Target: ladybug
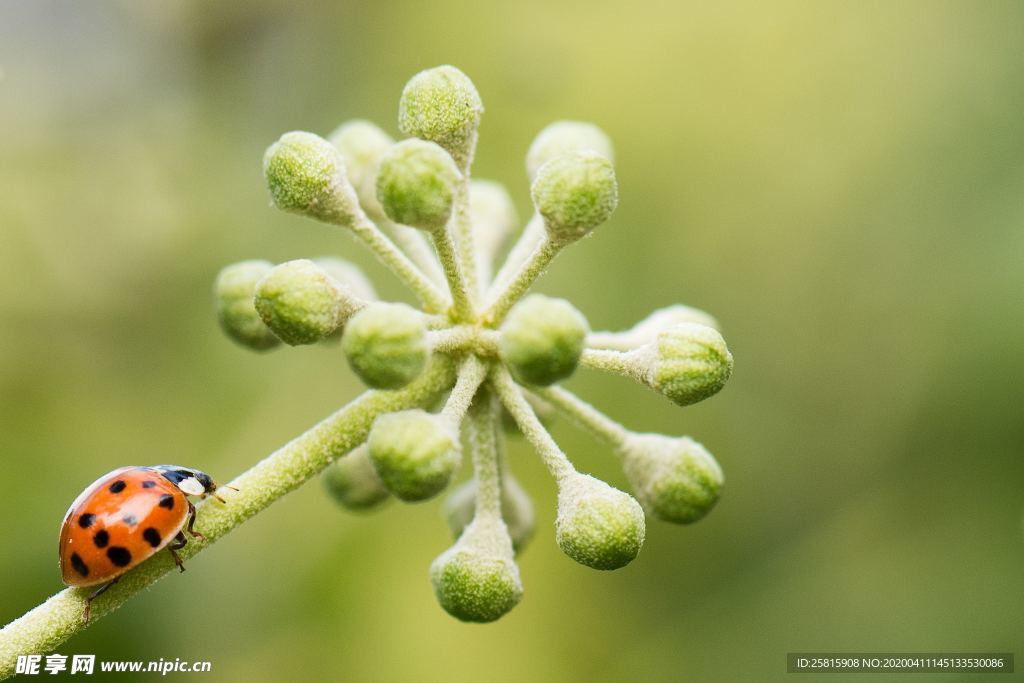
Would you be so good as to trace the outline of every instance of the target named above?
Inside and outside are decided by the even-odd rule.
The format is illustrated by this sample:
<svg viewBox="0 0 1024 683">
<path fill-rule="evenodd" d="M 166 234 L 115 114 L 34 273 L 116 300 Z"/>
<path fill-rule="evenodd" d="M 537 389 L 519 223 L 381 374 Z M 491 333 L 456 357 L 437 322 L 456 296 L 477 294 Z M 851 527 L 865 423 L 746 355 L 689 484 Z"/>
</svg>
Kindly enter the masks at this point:
<svg viewBox="0 0 1024 683">
<path fill-rule="evenodd" d="M 212 496 L 223 502 L 215 493 L 217 486 L 208 474 L 195 469 L 173 465 L 160 465 L 150 467 L 136 466 L 117 469 L 99 478 L 79 495 L 70 507 L 61 527 L 59 542 L 59 557 L 63 583 L 74 587 L 99 586 L 87 599 L 82 621 L 88 622 L 91 602 L 114 584 L 129 570 L 166 547 L 181 572 L 186 570 L 177 552 L 188 543 L 183 528 L 193 537 L 206 540 L 202 534 L 192 529 L 197 509 L 187 496 Z"/>
</svg>

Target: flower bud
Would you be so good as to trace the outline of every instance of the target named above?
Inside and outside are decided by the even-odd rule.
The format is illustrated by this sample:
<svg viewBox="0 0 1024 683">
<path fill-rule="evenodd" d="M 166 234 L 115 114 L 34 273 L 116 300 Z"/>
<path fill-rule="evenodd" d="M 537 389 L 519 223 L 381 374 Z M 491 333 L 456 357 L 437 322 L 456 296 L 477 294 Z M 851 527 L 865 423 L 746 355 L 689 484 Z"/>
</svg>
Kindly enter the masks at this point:
<svg viewBox="0 0 1024 683">
<path fill-rule="evenodd" d="M 692 523 L 704 517 L 716 505 L 724 480 L 722 470 L 712 455 L 700 444 L 688 437 L 671 437 L 658 434 L 635 434 L 630 436 L 622 450 L 624 470 L 639 501 L 647 512 L 662 520 L 679 524 Z"/>
<path fill-rule="evenodd" d="M 323 138 L 309 132 L 291 132 L 285 134 L 267 149 L 263 162 L 264 173 L 273 202 L 279 209 L 308 216 L 324 222 L 349 226 L 361 212 L 355 191 L 346 176 L 344 162 L 336 148 Z"/>
<path fill-rule="evenodd" d="M 327 138 L 343 156 L 348 177 L 357 194 L 359 202 L 367 212 L 375 216 L 383 216 L 383 211 L 376 198 L 375 184 L 378 162 L 383 155 L 394 143 L 393 139 L 374 123 L 356 118 L 341 125 Z"/>
<path fill-rule="evenodd" d="M 334 499 L 346 508 L 353 511 L 367 511 L 380 505 L 389 497 L 390 493 L 378 475 L 370 459 L 368 446 L 364 444 L 329 465 L 323 475 L 324 484 Z"/>
<path fill-rule="evenodd" d="M 381 157 L 376 183 L 377 198 L 389 218 L 397 223 L 431 231 L 443 229 L 450 218 L 454 197 L 460 174 L 449 154 L 435 143 L 411 138 L 394 145 Z"/>
<path fill-rule="evenodd" d="M 516 479 L 506 472 L 502 476 L 501 507 L 501 515 L 508 528 L 514 550 L 518 554 L 523 550 L 535 531 L 535 515 L 533 505 L 529 496 Z M 458 487 L 447 498 L 444 508 L 445 515 L 453 536 L 457 539 L 476 516 L 476 499 L 478 487 L 476 479 L 471 479 Z"/>
<path fill-rule="evenodd" d="M 555 122 L 547 126 L 536 136 L 529 149 L 526 160 L 528 176 L 532 181 L 540 167 L 550 160 L 563 154 L 583 150 L 589 150 L 597 153 L 611 161 L 614 160 L 612 143 L 606 134 L 596 125 L 584 122 L 563 120 Z"/>
<path fill-rule="evenodd" d="M 550 239 L 559 243 L 569 243 L 581 238 L 610 217 L 617 205 L 617 187 L 613 166 L 608 159 L 593 151 L 577 151 L 558 156 L 545 163 L 538 171 L 531 187 L 531 194 L 535 207 L 542 216 Z"/>
<path fill-rule="evenodd" d="M 356 297 L 366 302 L 371 302 L 379 299 L 374 286 L 358 266 L 350 262 L 340 258 L 329 256 L 314 258 L 313 262 L 325 272 L 336 282 L 348 290 Z"/>
<path fill-rule="evenodd" d="M 348 318 L 366 304 L 345 289 L 312 261 L 305 259 L 299 259 L 280 264 L 269 271 L 257 284 L 254 295 L 255 307 L 263 321 L 281 340 L 290 345 L 310 344 L 321 340 L 343 325 Z"/>
<path fill-rule="evenodd" d="M 512 308 L 501 328 L 499 344 L 501 357 L 518 381 L 526 384 L 549 385 L 571 375 L 577 366 L 589 328 L 585 318 L 566 300 L 532 294 L 519 302 Z"/>
<path fill-rule="evenodd" d="M 430 568 L 431 578 L 438 601 L 449 614 L 463 621 L 483 623 L 494 621 L 510 611 L 521 600 L 523 589 L 518 568 L 514 560 L 512 543 L 503 520 L 483 516 L 470 523 L 454 545 L 435 559 Z"/>
<path fill-rule="evenodd" d="M 722 336 L 713 328 L 695 323 L 684 323 L 672 327 L 658 335 L 653 343 L 642 349 L 650 359 L 646 374 L 647 384 L 680 406 L 690 405 L 712 396 L 722 388 L 730 377 L 733 367 L 733 359 Z"/>
<path fill-rule="evenodd" d="M 407 502 L 421 501 L 433 497 L 447 486 L 459 464 L 461 457 L 458 433 L 444 417 L 418 409 L 380 415 L 374 420 L 368 439 L 369 453 L 374 467 L 387 489 L 400 499 Z"/>
<path fill-rule="evenodd" d="M 618 569 L 628 564 L 638 555 L 645 537 L 645 520 L 642 508 L 632 496 L 588 475 L 575 474 L 559 484 L 558 511 L 556 521 L 556 541 L 564 553 L 579 563 L 600 570 Z"/>
<path fill-rule="evenodd" d="M 414 76 L 406 85 L 401 96 L 399 110 L 399 128 L 405 134 L 437 143 L 449 152 L 462 171 L 468 169 L 475 150 L 477 131 L 483 107 L 480 97 L 471 80 L 460 69 L 446 65 L 422 71 Z"/>
<path fill-rule="evenodd" d="M 280 341 L 263 322 L 254 306 L 253 297 L 256 284 L 273 266 L 269 261 L 251 260 L 237 263 L 227 266 L 221 270 L 216 279 L 214 293 L 218 319 L 223 330 L 230 338 L 239 344 L 258 351 L 271 349 L 279 345 Z"/>
<path fill-rule="evenodd" d="M 426 328 L 422 315 L 406 304 L 373 302 L 354 315 L 346 324 L 342 339 L 342 347 L 351 368 L 368 386 L 379 389 L 396 389 L 404 386 L 420 375 L 426 364 L 430 351 Z"/>
</svg>

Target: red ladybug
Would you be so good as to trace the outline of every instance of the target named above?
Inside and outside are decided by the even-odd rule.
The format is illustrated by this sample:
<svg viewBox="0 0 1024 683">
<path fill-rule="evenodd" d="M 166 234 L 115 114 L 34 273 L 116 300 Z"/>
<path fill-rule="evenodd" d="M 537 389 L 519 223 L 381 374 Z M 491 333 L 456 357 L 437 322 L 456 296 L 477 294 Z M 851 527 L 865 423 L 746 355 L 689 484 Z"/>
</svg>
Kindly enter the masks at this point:
<svg viewBox="0 0 1024 683">
<path fill-rule="evenodd" d="M 166 547 L 181 571 L 186 569 L 176 552 L 188 542 L 182 530 L 186 529 L 191 536 L 205 540 L 202 534 L 193 530 L 196 508 L 186 496 L 213 496 L 223 502 L 215 493 L 217 486 L 209 475 L 195 469 L 171 465 L 159 465 L 151 467 L 123 467 L 102 476 L 80 494 L 70 507 L 61 528 L 59 543 L 59 556 L 63 582 L 72 587 L 100 585 L 87 599 L 83 620 L 88 623 L 91 602 L 117 581 L 124 573 Z"/>
</svg>

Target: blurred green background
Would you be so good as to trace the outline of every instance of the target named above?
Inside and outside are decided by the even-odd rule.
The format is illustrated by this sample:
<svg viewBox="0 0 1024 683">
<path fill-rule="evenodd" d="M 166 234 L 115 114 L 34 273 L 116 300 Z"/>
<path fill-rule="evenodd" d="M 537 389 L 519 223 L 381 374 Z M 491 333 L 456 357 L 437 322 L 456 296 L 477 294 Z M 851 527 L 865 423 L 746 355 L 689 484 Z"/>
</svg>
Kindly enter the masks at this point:
<svg viewBox="0 0 1024 683">
<path fill-rule="evenodd" d="M 527 597 L 508 617 L 490 626 L 461 625 L 436 606 L 426 567 L 451 542 L 436 501 L 357 517 L 339 510 L 314 482 L 250 521 L 188 566 L 59 649 L 109 659 L 211 659 L 215 680 L 645 680 L 782 678 L 787 650 L 1024 651 L 1023 419 L 1024 217 L 1024 4 L 1017 2 L 611 2 L 423 3 L 147 2 L 25 2 L 0 5 L 0 545 L 0 623 L 13 619 L 61 587 L 54 550 L 66 505 L 95 477 L 120 465 L 178 462 L 230 478 L 361 391 L 337 348 L 297 348 L 258 356 L 231 345 L 216 328 L 208 291 L 220 266 L 243 258 L 285 259 L 334 253 L 364 265 L 386 298 L 408 298 L 397 282 L 345 234 L 270 209 L 260 172 L 262 150 L 287 129 L 328 132 L 345 118 L 370 117 L 394 134 L 400 88 L 416 70 L 451 62 L 472 76 L 486 105 L 475 175 L 507 182 L 523 217 L 530 215 L 523 156 L 535 132 L 557 117 L 593 120 L 615 140 L 621 202 L 613 221 L 560 257 L 538 289 L 574 300 L 596 328 L 625 328 L 655 308 L 680 301 L 715 313 L 736 358 L 736 373 L 722 395 L 684 411 L 627 381 L 580 371 L 569 385 L 635 429 L 692 434 L 720 458 L 728 484 L 719 508 L 693 528 L 651 522 L 640 559 L 618 573 L 593 572 L 563 557 L 553 541 L 554 486 L 521 438 L 511 443 L 512 464 L 538 504 L 539 533 L 520 561 Z M 562 420 L 553 432 L 581 469 L 626 485 L 611 452 Z"/>
</svg>

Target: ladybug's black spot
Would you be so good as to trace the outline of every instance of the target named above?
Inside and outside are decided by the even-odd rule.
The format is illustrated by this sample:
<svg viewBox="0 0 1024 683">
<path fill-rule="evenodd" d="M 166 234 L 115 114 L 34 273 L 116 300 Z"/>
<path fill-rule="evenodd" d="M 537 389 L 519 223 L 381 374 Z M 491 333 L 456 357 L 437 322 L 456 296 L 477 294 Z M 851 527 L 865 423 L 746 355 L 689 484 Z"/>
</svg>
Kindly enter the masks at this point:
<svg viewBox="0 0 1024 683">
<path fill-rule="evenodd" d="M 80 516 L 78 521 L 80 528 L 88 528 L 94 523 L 96 516 L 91 513 L 85 513 Z"/>
<path fill-rule="evenodd" d="M 142 488 L 146 489 L 153 488 L 156 486 L 156 482 L 149 480 L 142 482 Z"/>
<path fill-rule="evenodd" d="M 135 526 L 138 522 L 137 518 L 133 515 L 126 515 L 122 517 L 123 521 L 130 526 Z"/>
<path fill-rule="evenodd" d="M 182 471 L 166 470 L 161 472 L 164 477 L 176 485 L 191 475 Z"/>
<path fill-rule="evenodd" d="M 109 541 L 109 533 L 105 530 L 101 530 L 94 535 L 93 539 L 95 544 L 97 548 L 103 548 L 107 546 Z"/>
<path fill-rule="evenodd" d="M 70 559 L 73 567 L 81 576 L 86 577 L 89 573 L 89 569 L 80 556 L 76 553 L 72 553 Z"/>
<path fill-rule="evenodd" d="M 118 480 L 109 486 L 109 491 L 115 494 L 119 493 L 124 490 L 127 486 L 126 482 L 122 480 Z"/>
<path fill-rule="evenodd" d="M 158 504 L 161 507 L 168 509 L 168 510 L 173 509 L 174 505 L 174 496 L 170 494 L 165 494 L 161 496 Z"/>
<path fill-rule="evenodd" d="M 161 539 L 159 532 L 154 527 L 149 527 L 144 530 L 143 534 L 143 538 L 154 548 L 160 545 Z"/>
<path fill-rule="evenodd" d="M 131 561 L 131 555 L 127 548 L 119 546 L 113 546 L 108 549 L 106 554 L 112 563 L 117 566 L 122 567 L 127 566 Z"/>
</svg>

